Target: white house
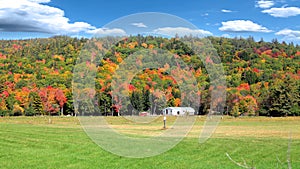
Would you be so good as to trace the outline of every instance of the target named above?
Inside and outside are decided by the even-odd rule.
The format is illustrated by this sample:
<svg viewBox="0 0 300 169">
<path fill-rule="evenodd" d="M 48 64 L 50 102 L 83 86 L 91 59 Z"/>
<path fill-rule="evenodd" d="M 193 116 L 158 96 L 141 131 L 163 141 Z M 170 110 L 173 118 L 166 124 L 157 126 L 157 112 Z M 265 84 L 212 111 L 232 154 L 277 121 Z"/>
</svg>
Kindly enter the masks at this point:
<svg viewBox="0 0 300 169">
<path fill-rule="evenodd" d="M 174 115 L 178 116 L 187 115 L 193 115 L 195 114 L 195 110 L 193 108 L 189 107 L 168 107 L 164 109 L 163 110 L 163 115 Z"/>
</svg>

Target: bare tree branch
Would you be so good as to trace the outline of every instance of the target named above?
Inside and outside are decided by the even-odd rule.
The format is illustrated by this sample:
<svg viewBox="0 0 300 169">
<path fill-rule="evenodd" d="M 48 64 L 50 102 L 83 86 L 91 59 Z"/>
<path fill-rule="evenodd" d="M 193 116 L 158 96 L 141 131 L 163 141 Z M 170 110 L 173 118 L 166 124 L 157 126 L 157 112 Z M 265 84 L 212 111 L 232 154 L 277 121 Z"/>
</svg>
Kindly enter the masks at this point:
<svg viewBox="0 0 300 169">
<path fill-rule="evenodd" d="M 244 159 L 243 158 L 244 164 L 244 165 L 241 164 L 233 160 L 227 152 L 226 155 L 230 160 L 231 161 L 235 164 L 239 166 L 240 167 L 248 169 L 255 169 L 255 167 L 249 167 L 246 163 Z"/>
<path fill-rule="evenodd" d="M 279 168 L 279 167 L 278 163 L 279 164 L 282 166 L 283 163 L 281 161 L 276 154 L 276 158 L 278 162 L 277 164 L 277 168 Z"/>
<path fill-rule="evenodd" d="M 291 158 L 290 160 L 291 154 L 290 156 L 291 152 L 291 148 L 292 138 L 291 132 L 289 135 L 289 139 L 287 151 L 287 159 L 288 169 L 292 169 L 291 162 Z M 226 155 L 229 159 L 231 161 L 238 166 L 243 168 L 250 169 L 255 169 L 255 167 L 249 167 L 244 159 L 245 158 L 241 158 L 243 159 L 243 164 L 237 162 L 232 159 L 228 153 L 226 153 Z M 283 164 L 280 159 L 279 159 L 277 155 L 276 154 L 276 158 L 278 162 L 277 165 L 277 169 L 279 166 L 278 164 L 283 165 Z"/>
</svg>

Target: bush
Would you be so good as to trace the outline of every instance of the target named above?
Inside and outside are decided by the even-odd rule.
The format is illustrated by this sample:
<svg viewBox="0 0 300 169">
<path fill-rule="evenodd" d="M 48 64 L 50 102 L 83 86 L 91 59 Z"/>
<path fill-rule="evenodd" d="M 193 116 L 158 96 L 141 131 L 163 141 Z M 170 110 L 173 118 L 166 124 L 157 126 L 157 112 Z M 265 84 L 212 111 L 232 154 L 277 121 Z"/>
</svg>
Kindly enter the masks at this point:
<svg viewBox="0 0 300 169">
<path fill-rule="evenodd" d="M 27 108 L 24 110 L 25 116 L 32 116 L 36 115 L 36 114 L 35 110 L 31 107 L 30 107 L 28 108 Z"/>
<path fill-rule="evenodd" d="M 293 105 L 290 110 L 291 113 L 290 114 L 294 116 L 299 116 L 300 114 L 300 107 L 297 105 Z"/>
<path fill-rule="evenodd" d="M 8 110 L 0 110 L 0 115 L 1 117 L 10 115 L 10 111 Z"/>
<path fill-rule="evenodd" d="M 13 107 L 12 115 L 15 116 L 20 116 L 24 114 L 24 108 L 23 108 L 17 103 L 15 103 Z"/>
<path fill-rule="evenodd" d="M 239 108 L 238 105 L 234 105 L 234 106 L 231 112 L 229 113 L 233 116 L 236 117 L 240 116 Z"/>
</svg>

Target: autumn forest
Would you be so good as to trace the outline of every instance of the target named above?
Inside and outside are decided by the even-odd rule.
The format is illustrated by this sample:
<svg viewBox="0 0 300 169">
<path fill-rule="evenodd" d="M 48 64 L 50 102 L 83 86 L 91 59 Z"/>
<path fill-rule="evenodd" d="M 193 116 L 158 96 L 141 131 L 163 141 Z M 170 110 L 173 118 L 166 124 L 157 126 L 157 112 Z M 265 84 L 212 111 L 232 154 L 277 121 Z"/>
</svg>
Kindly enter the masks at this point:
<svg viewBox="0 0 300 169">
<path fill-rule="evenodd" d="M 47 115 L 74 115 L 84 110 L 74 108 L 73 83 L 73 71 L 81 53 L 87 43 L 94 43 L 95 47 L 100 49 L 106 44 L 98 42 L 96 38 L 89 39 L 83 38 L 73 38 L 65 36 L 57 36 L 53 38 L 21 40 L 0 40 L 0 116 L 24 116 Z M 266 42 L 262 39 L 257 42 L 251 37 L 245 39 L 240 38 L 207 37 L 206 41 L 210 42 L 211 46 L 210 50 L 219 56 L 225 75 L 226 89 L 226 103 L 222 113 L 226 115 L 239 116 L 300 116 L 300 46 L 292 43 L 280 42 L 275 39 L 271 42 Z M 143 49 L 148 49 L 155 53 L 161 49 L 171 52 L 175 58 L 179 58 L 187 65 L 189 72 L 196 80 L 196 85 L 200 92 L 194 94 L 200 98 L 196 114 L 205 115 L 210 111 L 211 91 L 219 86 L 214 86 L 211 82 L 215 80 L 211 78 L 205 66 L 216 62 L 213 57 L 207 56 L 201 60 L 189 46 L 182 42 L 192 37 L 176 38 L 168 38 L 138 35 L 129 37 L 118 42 L 112 47 L 96 62 L 95 89 L 93 96 L 97 107 L 101 115 L 122 115 L 131 114 L 134 110 L 140 112 L 147 111 L 153 114 L 160 114 L 163 107 L 174 106 L 182 106 L 184 101 L 182 99 L 183 93 L 180 89 L 180 83 L 178 79 L 188 78 L 179 74 L 176 80 L 167 71 L 172 65 L 166 64 L 156 69 L 145 69 L 134 76 L 130 83 L 126 84 L 126 89 L 129 94 L 130 103 L 119 104 L 120 100 L 112 98 L 112 79 L 120 64 L 129 56 Z M 201 40 L 192 42 L 201 46 Z M 85 66 L 89 67 L 92 63 L 85 61 Z M 136 59 L 133 64 L 143 64 Z"/>
</svg>

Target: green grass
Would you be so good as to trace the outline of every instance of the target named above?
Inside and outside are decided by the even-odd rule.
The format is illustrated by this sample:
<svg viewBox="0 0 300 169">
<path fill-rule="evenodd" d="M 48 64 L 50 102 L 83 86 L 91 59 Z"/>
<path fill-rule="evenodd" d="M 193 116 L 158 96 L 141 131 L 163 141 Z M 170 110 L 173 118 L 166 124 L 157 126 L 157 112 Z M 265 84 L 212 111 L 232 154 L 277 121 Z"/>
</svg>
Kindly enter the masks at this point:
<svg viewBox="0 0 300 169">
<path fill-rule="evenodd" d="M 146 158 L 136 159 L 121 157 L 102 150 L 99 146 L 92 142 L 90 138 L 85 134 L 77 119 L 73 117 L 51 117 L 51 124 L 49 124 L 48 117 L 6 117 L 0 119 L 0 168 L 17 169 L 26 168 L 132 168 L 217 168 L 224 169 L 241 168 L 230 161 L 226 154 L 227 153 L 236 161 L 243 164 L 245 162 L 250 166 L 254 166 L 257 168 L 287 168 L 287 154 L 289 140 L 291 140 L 290 147 L 290 157 L 292 168 L 300 168 L 300 118 L 265 118 L 261 117 L 249 118 L 227 118 L 223 119 L 213 136 L 204 144 L 199 144 L 197 136 L 199 134 L 205 118 L 204 117 L 198 118 L 196 123 L 190 135 L 172 149 L 158 156 Z M 123 125 L 135 125 L 121 118 L 107 118 L 114 126 Z M 151 133 L 155 130 L 161 130 L 161 122 L 158 120 L 151 124 Z M 132 130 L 128 130 L 124 133 L 130 133 Z M 146 124 L 138 124 L 145 127 Z M 133 132 L 136 133 L 136 127 Z M 289 137 L 290 132 L 292 139 Z"/>
</svg>

